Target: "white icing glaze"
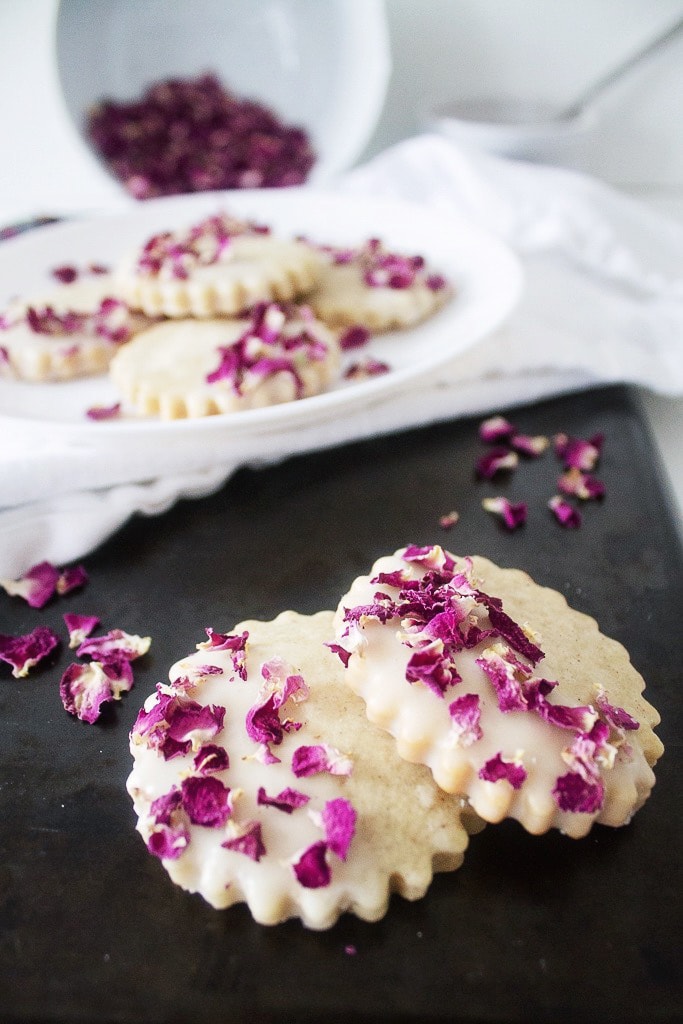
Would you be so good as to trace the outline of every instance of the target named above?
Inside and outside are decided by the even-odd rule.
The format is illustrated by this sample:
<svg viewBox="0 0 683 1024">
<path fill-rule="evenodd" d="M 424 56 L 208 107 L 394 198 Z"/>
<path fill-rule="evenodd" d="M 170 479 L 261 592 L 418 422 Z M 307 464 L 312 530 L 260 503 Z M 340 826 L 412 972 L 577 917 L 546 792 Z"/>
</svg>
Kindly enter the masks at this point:
<svg viewBox="0 0 683 1024">
<path fill-rule="evenodd" d="M 425 569 L 398 556 L 379 558 L 369 575 L 358 578 L 340 603 L 334 623 L 338 642 L 352 652 L 345 677 L 351 688 L 365 700 L 369 719 L 389 731 L 396 739 L 399 753 L 409 761 L 428 764 L 438 784 L 448 792 L 466 795 L 473 809 L 487 821 L 496 822 L 507 816 L 518 819 L 529 832 L 541 833 L 553 826 L 576 838 L 586 834 L 594 821 L 612 825 L 625 824 L 646 799 L 654 783 L 654 775 L 637 743 L 637 733 L 628 732 L 626 744 L 618 751 L 613 767 L 600 770 L 605 792 L 602 809 L 592 814 L 561 811 L 551 793 L 556 779 L 570 770 L 561 756 L 576 734 L 551 724 L 529 711 L 500 711 L 495 690 L 476 661 L 493 641 L 487 640 L 471 650 L 461 652 L 454 658 L 462 681 L 450 687 L 443 698 L 422 683 L 406 681 L 406 669 L 412 650 L 402 643 L 396 617 L 384 624 L 367 617 L 359 625 L 344 623 L 344 609 L 373 603 L 378 589 L 395 598 L 398 589 L 369 582 L 380 572 L 404 570 L 411 579 L 422 578 Z M 482 738 L 466 746 L 459 739 L 448 711 L 450 702 L 469 692 L 480 696 Z M 499 752 L 507 760 L 520 759 L 528 777 L 516 791 L 507 780 L 493 782 L 478 778 L 479 769 Z M 562 679 L 548 698 L 552 704 L 574 703 L 563 700 Z M 533 678 L 543 678 L 543 661 L 539 662 Z"/>
</svg>

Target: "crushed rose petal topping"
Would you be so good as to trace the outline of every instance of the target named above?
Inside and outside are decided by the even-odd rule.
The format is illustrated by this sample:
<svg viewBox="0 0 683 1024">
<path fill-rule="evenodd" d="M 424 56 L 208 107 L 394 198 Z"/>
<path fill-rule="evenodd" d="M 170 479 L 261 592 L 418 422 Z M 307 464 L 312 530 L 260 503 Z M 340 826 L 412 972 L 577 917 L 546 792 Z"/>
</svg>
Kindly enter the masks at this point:
<svg viewBox="0 0 683 1024">
<path fill-rule="evenodd" d="M 232 239 L 239 236 L 269 233 L 269 229 L 251 222 L 241 220 L 222 212 L 204 219 L 183 232 L 173 233 L 169 231 L 152 236 L 144 245 L 137 262 L 137 272 L 144 276 L 162 276 L 185 281 L 194 268 L 214 265 L 229 254 Z"/>
<path fill-rule="evenodd" d="M 640 726 L 625 710 L 611 705 L 602 687 L 598 687 L 594 705 L 568 706 L 548 700 L 558 682 L 533 676 L 534 668 L 544 656 L 529 628 L 517 623 L 506 613 L 499 598 L 487 594 L 475 587 L 471 579 L 471 562 L 464 560 L 464 569 L 459 569 L 453 556 L 437 545 L 429 547 L 410 545 L 399 553 L 405 563 L 420 566 L 424 574 L 416 577 L 402 569 L 377 574 L 370 582 L 385 589 L 375 591 L 375 604 L 343 608 L 344 636 L 351 636 L 349 662 L 356 650 L 357 632 L 372 620 L 395 628 L 398 640 L 409 649 L 405 677 L 408 683 L 423 685 L 440 699 L 446 698 L 461 681 L 457 665 L 458 652 L 481 647 L 474 662 L 491 684 L 500 713 L 533 713 L 549 725 L 570 734 L 561 756 L 571 770 L 556 779 L 551 793 L 562 811 L 593 814 L 600 809 L 605 789 L 599 771 L 613 767 L 619 745 L 628 757 L 628 748 L 623 746 L 625 733 Z M 475 693 L 456 695 L 448 704 L 453 741 L 462 747 L 474 745 L 482 738 L 480 697 Z M 479 777 L 490 782 L 505 780 L 516 790 L 522 787 L 527 777 L 520 753 L 509 759 L 500 751 L 480 768 Z"/>
<path fill-rule="evenodd" d="M 332 746 L 325 744 L 303 745 L 295 749 L 292 756 L 292 771 L 297 778 L 328 772 L 333 775 L 350 775 L 353 768 L 353 763 L 351 759 Z"/>
<path fill-rule="evenodd" d="M 262 836 L 262 827 L 258 820 L 240 824 L 230 822 L 230 837 L 220 845 L 225 848 L 242 854 L 257 862 L 267 853 Z"/>
<path fill-rule="evenodd" d="M 245 662 L 246 656 L 246 645 L 249 635 L 247 630 L 240 634 L 222 634 L 215 631 L 210 627 L 206 627 L 206 632 L 209 640 L 197 645 L 197 649 L 212 650 L 231 650 L 231 659 L 234 670 L 241 679 L 246 680 L 246 666 Z M 213 667 L 213 671 L 220 671 Z"/>
<path fill-rule="evenodd" d="M 324 887 L 330 884 L 331 878 L 331 871 L 327 859 L 328 844 L 321 840 L 304 850 L 292 866 L 296 879 L 303 887 L 312 889 Z"/>
<path fill-rule="evenodd" d="M 275 303 L 259 303 L 251 312 L 243 333 L 237 340 L 225 346 L 218 346 L 219 362 L 215 369 L 206 375 L 206 382 L 212 384 L 226 381 L 236 395 L 241 395 L 256 386 L 260 381 L 282 373 L 288 374 L 292 379 L 297 400 L 303 396 L 304 386 L 300 370 L 306 363 L 323 361 L 328 351 L 327 343 L 315 334 L 313 328 L 306 325 L 295 334 L 284 329 L 289 325 L 303 319 L 301 308 Z"/>
<path fill-rule="evenodd" d="M 257 805 L 274 807 L 286 813 L 291 814 L 293 810 L 303 806 L 309 802 L 310 797 L 303 793 L 292 788 L 288 787 L 283 790 L 275 796 L 268 796 L 264 787 L 259 787 L 257 795 Z"/>
<path fill-rule="evenodd" d="M 521 788 L 527 777 L 527 772 L 523 765 L 517 759 L 509 760 L 504 758 L 500 752 L 484 763 L 478 773 L 480 779 L 491 782 L 506 781 L 516 790 Z"/>
</svg>

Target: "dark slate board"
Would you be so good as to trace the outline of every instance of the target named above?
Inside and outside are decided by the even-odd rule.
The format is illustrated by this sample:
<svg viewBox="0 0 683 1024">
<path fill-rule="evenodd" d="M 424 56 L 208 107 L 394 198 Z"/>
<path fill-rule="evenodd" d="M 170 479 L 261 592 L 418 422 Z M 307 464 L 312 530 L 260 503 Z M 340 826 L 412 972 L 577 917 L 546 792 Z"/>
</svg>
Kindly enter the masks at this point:
<svg viewBox="0 0 683 1024">
<path fill-rule="evenodd" d="M 600 473 L 609 490 L 605 502 L 584 507 L 584 527 L 572 533 L 559 528 L 545 507 L 559 469 L 552 455 L 524 464 L 507 483 L 475 483 L 471 467 L 480 449 L 474 420 L 448 423 L 291 460 L 273 469 L 239 472 L 220 493 L 200 501 L 182 502 L 159 519 L 137 517 L 85 562 L 92 579 L 87 589 L 37 611 L 0 593 L 0 631 L 20 634 L 43 622 L 64 633 L 62 612 L 100 613 L 105 625 L 153 635 L 153 649 L 136 668 L 136 688 L 92 727 L 74 720 L 61 709 L 57 681 L 72 658 L 67 649 L 19 682 L 0 664 L 2 763 L 0 788 L 0 1019 L 6 1022 L 231 1022 L 412 1021 L 510 1022 L 675 1021 L 683 1013 L 681 947 L 681 813 L 680 796 L 682 556 L 677 528 L 653 448 L 633 396 L 619 387 L 556 400 L 511 414 L 524 431 L 607 435 Z M 667 746 L 653 796 L 630 826 L 619 830 L 597 827 L 578 843 L 555 834 L 532 838 L 510 821 L 474 837 L 461 870 L 437 877 L 425 899 L 410 904 L 394 896 L 386 919 L 371 926 L 347 915 L 328 933 L 309 932 L 295 922 L 268 929 L 255 924 L 242 906 L 221 913 L 174 887 L 134 830 L 134 816 L 124 785 L 130 766 L 128 732 L 142 702 L 173 661 L 192 650 L 207 625 L 227 630 L 244 617 L 270 618 L 289 606 L 304 613 L 333 606 L 356 574 L 366 571 L 375 558 L 407 543 L 442 543 L 460 554 L 475 552 L 528 571 L 539 581 L 563 592 L 573 605 L 596 616 L 605 632 L 622 641 L 648 682 L 648 695 L 662 713 L 661 737 Z M 509 535 L 480 508 L 481 497 L 497 492 L 531 502 L 527 527 Z M 462 517 L 452 532 L 440 530 L 437 518 L 454 507 Z"/>
</svg>

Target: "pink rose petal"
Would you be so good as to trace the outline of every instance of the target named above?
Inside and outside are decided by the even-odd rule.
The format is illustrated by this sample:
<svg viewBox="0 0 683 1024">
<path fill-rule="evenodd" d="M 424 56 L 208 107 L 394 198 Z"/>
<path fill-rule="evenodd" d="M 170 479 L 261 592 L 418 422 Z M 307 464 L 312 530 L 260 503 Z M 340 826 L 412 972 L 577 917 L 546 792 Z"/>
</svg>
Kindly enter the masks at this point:
<svg viewBox="0 0 683 1024">
<path fill-rule="evenodd" d="M 220 845 L 224 848 L 243 854 L 256 862 L 260 861 L 261 857 L 267 853 L 262 837 L 262 828 L 259 822 L 253 821 L 235 827 L 236 833 Z"/>
<path fill-rule="evenodd" d="M 10 635 L 0 634 L 0 660 L 4 661 L 12 666 L 12 675 L 16 678 L 22 678 L 28 675 L 29 671 L 55 649 L 59 643 L 59 638 L 49 627 L 39 626 L 27 634 L 14 636 Z"/>
<path fill-rule="evenodd" d="M 303 887 L 312 889 L 324 887 L 330 884 L 331 876 L 331 871 L 326 859 L 327 845 L 323 840 L 309 846 L 292 865 L 296 879 Z"/>
<path fill-rule="evenodd" d="M 295 749 L 292 758 L 292 770 L 297 778 L 328 772 L 333 775 L 351 775 L 353 764 L 351 759 L 333 747 L 326 744 L 318 745 L 303 745 Z"/>
</svg>

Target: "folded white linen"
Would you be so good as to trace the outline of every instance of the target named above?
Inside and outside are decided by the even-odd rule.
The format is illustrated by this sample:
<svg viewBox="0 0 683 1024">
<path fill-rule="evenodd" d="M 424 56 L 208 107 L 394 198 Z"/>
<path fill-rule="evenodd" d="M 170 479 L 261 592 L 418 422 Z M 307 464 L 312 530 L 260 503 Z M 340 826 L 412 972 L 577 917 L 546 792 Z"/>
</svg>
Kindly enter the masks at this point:
<svg viewBox="0 0 683 1024">
<path fill-rule="evenodd" d="M 445 213 L 454 212 L 498 235 L 521 255 L 527 280 L 521 301 L 505 326 L 429 376 L 385 395 L 351 416 L 342 412 L 240 435 L 231 445 L 221 439 L 183 442 L 159 447 L 156 440 L 102 453 L 85 445 L 75 445 L 0 416 L 0 576 L 16 575 L 43 558 L 62 564 L 88 553 L 136 511 L 152 514 L 165 510 L 180 496 L 200 496 L 218 488 L 240 466 L 276 461 L 289 455 L 448 418 L 486 412 L 594 385 L 627 381 L 670 396 L 683 393 L 683 227 L 601 183 L 571 171 L 463 152 L 441 136 L 423 136 L 403 142 L 336 182 L 340 191 L 406 199 Z"/>
</svg>

